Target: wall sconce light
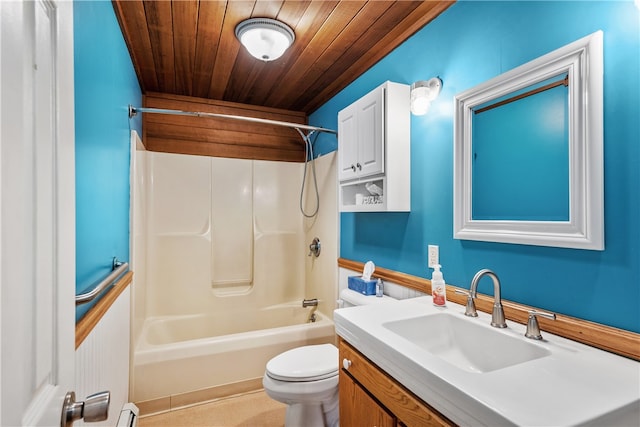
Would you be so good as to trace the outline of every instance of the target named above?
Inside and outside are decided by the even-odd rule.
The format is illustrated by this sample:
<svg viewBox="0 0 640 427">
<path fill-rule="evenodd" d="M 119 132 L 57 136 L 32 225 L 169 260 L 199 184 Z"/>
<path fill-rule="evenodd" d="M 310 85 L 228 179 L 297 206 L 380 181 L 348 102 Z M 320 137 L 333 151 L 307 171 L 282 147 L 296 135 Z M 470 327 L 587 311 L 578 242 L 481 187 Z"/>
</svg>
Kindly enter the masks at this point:
<svg viewBox="0 0 640 427">
<path fill-rule="evenodd" d="M 442 79 L 435 77 L 425 81 L 417 81 L 411 85 L 411 112 L 415 115 L 425 115 L 429 109 L 431 103 L 440 93 L 442 85 Z"/>
<path fill-rule="evenodd" d="M 235 27 L 235 34 L 238 39 L 251 55 L 266 62 L 274 60 L 280 57 L 293 42 L 295 39 L 295 35 L 292 29 L 287 25 L 274 19 L 266 18 L 252 18 L 241 22 Z"/>
</svg>

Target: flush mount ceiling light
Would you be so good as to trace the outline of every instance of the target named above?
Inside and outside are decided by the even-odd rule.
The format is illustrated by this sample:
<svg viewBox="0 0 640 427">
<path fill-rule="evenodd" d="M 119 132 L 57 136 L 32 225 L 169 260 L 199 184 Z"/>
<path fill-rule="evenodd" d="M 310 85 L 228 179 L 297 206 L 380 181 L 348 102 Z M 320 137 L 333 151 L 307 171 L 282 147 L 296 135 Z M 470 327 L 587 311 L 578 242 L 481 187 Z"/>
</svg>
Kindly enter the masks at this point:
<svg viewBox="0 0 640 427">
<path fill-rule="evenodd" d="M 425 81 L 417 81 L 411 85 L 411 112 L 415 115 L 425 115 L 429 109 L 430 103 L 439 95 L 442 85 L 441 78 L 435 77 Z"/>
<path fill-rule="evenodd" d="M 258 59 L 265 61 L 271 61 L 280 57 L 293 42 L 295 39 L 295 35 L 292 29 L 282 22 L 268 18 L 252 18 L 241 22 L 235 27 L 235 34 L 238 39 L 251 55 Z"/>
</svg>

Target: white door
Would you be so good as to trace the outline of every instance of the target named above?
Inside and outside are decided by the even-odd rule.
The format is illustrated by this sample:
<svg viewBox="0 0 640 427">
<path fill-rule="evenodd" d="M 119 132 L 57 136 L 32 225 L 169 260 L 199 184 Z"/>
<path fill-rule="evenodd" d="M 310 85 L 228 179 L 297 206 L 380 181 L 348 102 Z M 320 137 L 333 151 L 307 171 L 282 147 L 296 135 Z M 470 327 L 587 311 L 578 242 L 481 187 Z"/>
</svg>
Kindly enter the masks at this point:
<svg viewBox="0 0 640 427">
<path fill-rule="evenodd" d="M 30 1 L 0 1 L 0 250 L 0 380 L 0 426 L 60 426 L 63 399 L 74 383 L 75 289 L 75 220 L 73 42 L 73 5 L 71 1 L 34 0 Z"/>
</svg>

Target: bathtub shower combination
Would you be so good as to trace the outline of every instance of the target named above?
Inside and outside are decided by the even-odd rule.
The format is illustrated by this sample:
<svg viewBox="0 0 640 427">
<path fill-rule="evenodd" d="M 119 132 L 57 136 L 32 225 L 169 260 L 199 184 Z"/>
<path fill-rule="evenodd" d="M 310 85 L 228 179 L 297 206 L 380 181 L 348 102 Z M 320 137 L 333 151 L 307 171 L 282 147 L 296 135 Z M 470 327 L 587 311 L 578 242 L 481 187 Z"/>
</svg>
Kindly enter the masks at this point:
<svg viewBox="0 0 640 427">
<path fill-rule="evenodd" d="M 335 342 L 334 323 L 324 313 L 333 310 L 336 290 L 325 283 L 335 283 L 335 278 L 309 278 L 309 265 L 316 261 L 307 256 L 309 235 L 318 231 L 309 230 L 299 210 L 299 188 L 303 171 L 303 164 L 202 157 L 140 151 L 135 152 L 134 189 L 134 211 L 132 255 L 134 275 L 133 355 L 131 399 L 136 402 L 168 400 L 171 408 L 226 395 L 261 388 L 261 380 L 268 360 L 286 350 L 304 345 Z M 316 163 L 319 174 L 335 175 L 334 162 Z M 304 298 L 318 298 L 318 306 L 303 307 Z M 309 321 L 314 312 L 315 322 Z"/>
</svg>

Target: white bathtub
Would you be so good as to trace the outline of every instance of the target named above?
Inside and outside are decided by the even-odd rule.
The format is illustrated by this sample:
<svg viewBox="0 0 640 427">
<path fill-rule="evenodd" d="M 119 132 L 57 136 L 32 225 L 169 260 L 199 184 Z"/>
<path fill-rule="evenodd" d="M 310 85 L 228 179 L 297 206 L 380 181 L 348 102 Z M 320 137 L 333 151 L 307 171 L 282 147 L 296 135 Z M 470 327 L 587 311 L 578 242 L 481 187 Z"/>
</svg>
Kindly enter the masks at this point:
<svg viewBox="0 0 640 427">
<path fill-rule="evenodd" d="M 158 410 L 165 410 L 238 392 L 261 387 L 261 381 L 267 361 L 279 353 L 298 346 L 336 341 L 333 322 L 322 313 L 316 312 L 317 322 L 306 323 L 310 310 L 302 307 L 300 301 L 289 303 L 246 312 L 239 310 L 231 321 L 228 315 L 203 314 L 197 315 L 161 317 L 146 319 L 133 356 L 132 400 L 136 402 L 165 400 L 170 403 L 170 408 L 163 407 Z"/>
</svg>

